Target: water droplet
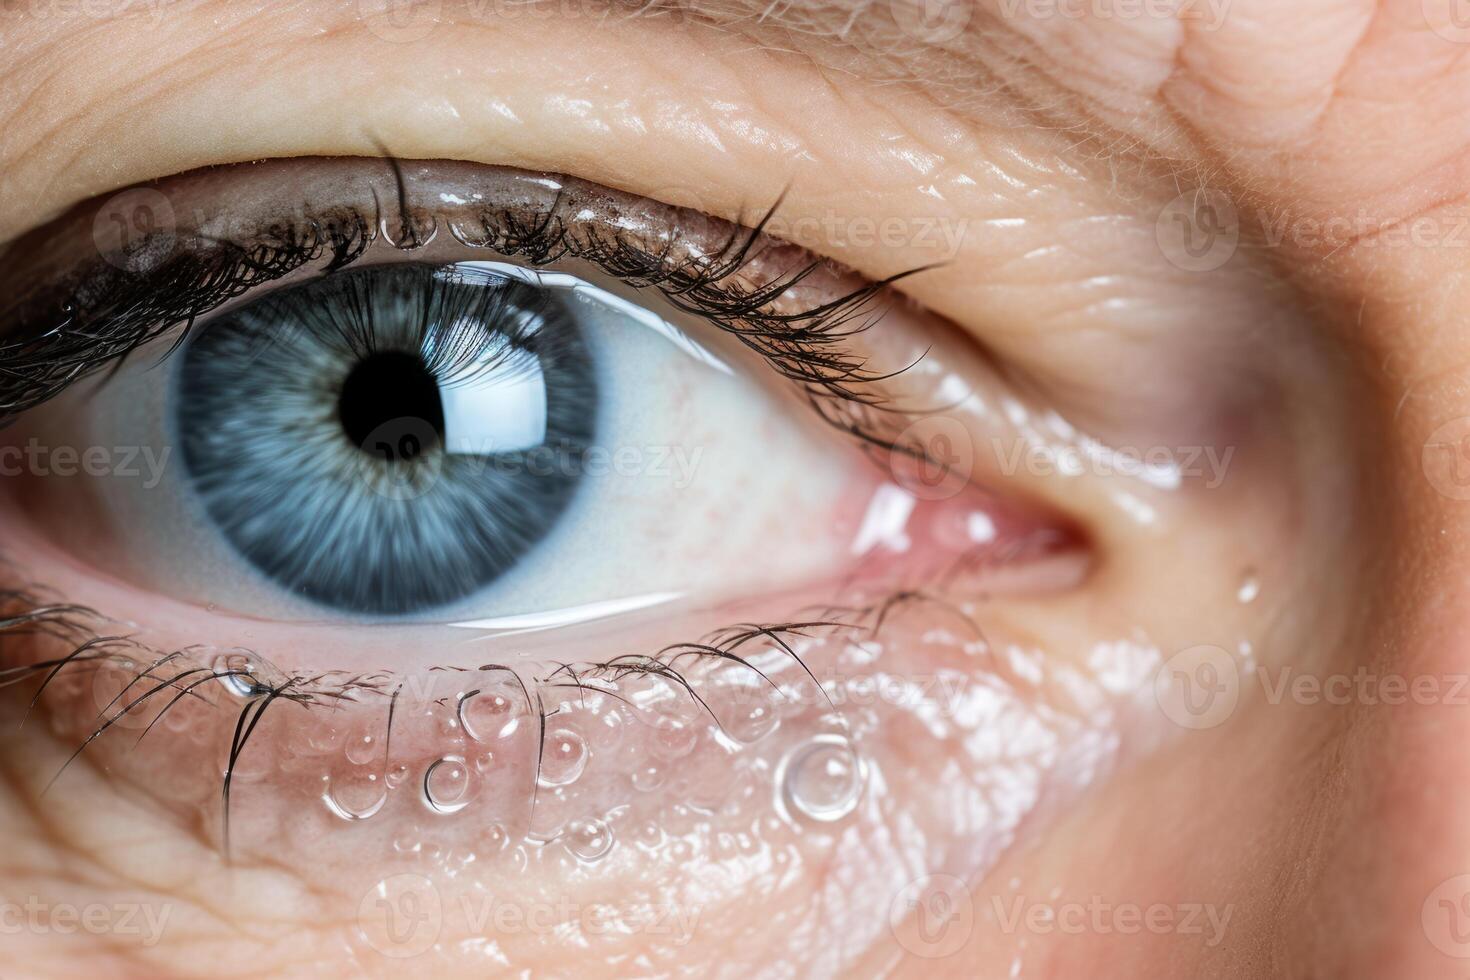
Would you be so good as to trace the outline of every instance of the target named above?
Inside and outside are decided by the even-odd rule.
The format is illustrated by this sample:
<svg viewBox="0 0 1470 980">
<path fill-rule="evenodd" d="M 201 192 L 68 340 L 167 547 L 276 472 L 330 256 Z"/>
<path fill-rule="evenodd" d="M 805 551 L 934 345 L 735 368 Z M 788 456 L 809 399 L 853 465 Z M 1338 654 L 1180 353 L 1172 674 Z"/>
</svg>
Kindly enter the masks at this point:
<svg viewBox="0 0 1470 980">
<path fill-rule="evenodd" d="M 407 766 L 403 764 L 397 764 L 389 767 L 385 775 L 385 781 L 389 789 L 394 789 L 403 784 L 409 774 L 409 770 Z"/>
<path fill-rule="evenodd" d="M 562 786 L 575 782 L 585 770 L 589 754 L 588 746 L 579 734 L 566 729 L 559 729 L 548 734 L 538 779 L 543 786 Z"/>
<path fill-rule="evenodd" d="M 472 771 L 461 756 L 446 756 L 432 763 L 426 770 L 424 780 L 424 798 L 431 808 L 442 813 L 455 813 L 467 806 L 474 796 L 474 785 Z"/>
<path fill-rule="evenodd" d="M 470 693 L 458 702 L 458 720 L 465 733 L 477 741 L 484 742 L 512 737 L 519 725 L 521 704 L 511 698 L 509 692 L 491 689 Z"/>
<path fill-rule="evenodd" d="M 601 820 L 578 821 L 571 822 L 566 831 L 565 838 L 567 849 L 581 860 L 591 862 L 599 860 L 611 851 L 615 842 L 613 834 L 609 826 Z"/>
<path fill-rule="evenodd" d="M 347 740 L 345 754 L 348 760 L 355 764 L 363 765 L 375 760 L 378 755 L 378 743 L 375 735 L 365 731 L 357 731 Z"/>
<path fill-rule="evenodd" d="M 724 720 L 724 729 L 731 737 L 747 744 L 752 744 L 770 735 L 779 727 L 780 719 L 773 706 L 765 701 L 740 704 L 737 710 Z"/>
<path fill-rule="evenodd" d="M 662 845 L 665 839 L 665 834 L 658 824 L 652 821 L 646 821 L 635 830 L 633 839 L 638 846 L 653 850 Z"/>
<path fill-rule="evenodd" d="M 503 826 L 497 823 L 492 823 L 485 830 L 481 837 L 484 847 L 491 855 L 498 854 L 506 849 L 509 843 L 509 835 Z"/>
<path fill-rule="evenodd" d="M 646 764 L 636 768 L 631 778 L 634 788 L 641 792 L 650 792 L 658 789 L 663 786 L 665 779 L 665 772 L 657 764 Z"/>
<path fill-rule="evenodd" d="M 353 821 L 370 818 L 382 808 L 387 798 L 387 788 L 381 778 L 375 773 L 354 770 L 328 777 L 326 790 L 323 794 L 323 799 L 329 810 L 342 819 Z"/>
<path fill-rule="evenodd" d="M 599 746 L 599 753 L 612 752 L 621 748 L 631 725 L 624 706 L 601 694 L 587 694 L 585 700 L 590 705 L 584 713 L 587 717 L 588 742 Z"/>
<path fill-rule="evenodd" d="M 850 741 L 841 735 L 824 734 L 815 736 L 791 751 L 781 764 L 780 786 L 784 799 L 791 810 L 809 819 L 822 822 L 836 821 L 853 812 L 861 795 L 865 779 L 864 767 Z"/>
<path fill-rule="evenodd" d="M 1249 604 L 1258 597 L 1260 590 L 1260 582 L 1253 569 L 1247 572 L 1238 590 L 1237 595 L 1238 601 L 1243 604 Z"/>
<path fill-rule="evenodd" d="M 439 844 L 427 839 L 426 833 L 422 827 L 414 825 L 404 834 L 394 839 L 392 845 L 395 852 L 404 857 L 424 857 L 435 861 L 442 854 L 442 849 Z"/>
<path fill-rule="evenodd" d="M 238 651 L 217 656 L 211 665 L 220 686 L 236 698 L 246 699 L 257 698 L 268 693 L 270 683 L 285 680 L 274 675 L 280 672 L 258 657 Z"/>
<path fill-rule="evenodd" d="M 677 759 L 689 755 L 694 749 L 698 736 L 698 732 L 692 723 L 670 716 L 659 717 L 655 724 L 654 745 L 659 754 L 669 759 Z"/>
<path fill-rule="evenodd" d="M 307 738 L 307 744 L 311 750 L 320 753 L 334 753 L 341 750 L 346 737 L 344 730 L 331 725 L 316 724 L 312 726 Z"/>
</svg>

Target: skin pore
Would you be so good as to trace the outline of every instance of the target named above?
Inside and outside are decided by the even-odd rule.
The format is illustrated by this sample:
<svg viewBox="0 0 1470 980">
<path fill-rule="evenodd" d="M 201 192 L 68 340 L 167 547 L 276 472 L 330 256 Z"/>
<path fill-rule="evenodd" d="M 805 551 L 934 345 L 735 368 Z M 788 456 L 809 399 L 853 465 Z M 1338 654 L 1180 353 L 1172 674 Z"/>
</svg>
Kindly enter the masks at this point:
<svg viewBox="0 0 1470 980">
<path fill-rule="evenodd" d="M 1425 453 L 1441 426 L 1467 413 L 1461 311 L 1470 297 L 1453 236 L 1466 188 L 1467 51 L 1419 0 L 1237 0 L 1121 17 L 1001 0 L 950 6 L 936 23 L 903 2 L 661 5 L 435 3 L 387 17 L 372 3 L 197 1 L 95 13 L 0 6 L 0 242 L 8 243 L 94 197 L 211 165 L 320 156 L 452 161 L 563 174 L 746 225 L 779 202 L 772 233 L 874 280 L 925 267 L 900 283 L 904 319 L 933 334 L 931 359 L 984 392 L 987 409 L 956 410 L 977 482 L 1085 527 L 1092 564 L 1081 585 L 997 596 L 980 620 L 994 647 L 1025 652 L 1008 670 L 963 666 L 972 683 L 995 683 L 1005 708 L 961 749 L 897 711 L 877 713 L 870 739 L 886 806 L 830 833 L 784 828 L 756 855 L 623 848 L 607 863 L 456 869 L 419 854 L 389 863 L 390 841 L 436 833 L 390 815 L 355 837 L 248 837 L 249 827 L 280 827 L 311 802 L 297 783 L 245 798 L 237 854 L 225 859 L 216 822 L 185 818 L 160 789 L 157 756 L 105 750 L 41 793 L 90 725 L 48 701 L 43 721 L 0 743 L 0 902 L 168 908 L 157 943 L 130 933 L 23 929 L 6 935 L 6 959 L 27 975 L 387 973 L 426 965 L 451 975 L 777 974 L 939 976 L 1457 976 L 1431 895 L 1470 866 L 1462 795 L 1467 714 L 1447 697 L 1392 703 L 1359 693 L 1342 703 L 1277 691 L 1284 676 L 1392 675 L 1445 680 L 1464 672 L 1466 522 Z M 447 909 L 465 895 L 531 895 L 553 925 L 471 926 L 449 914 L 436 944 L 403 960 L 357 937 L 374 879 L 423 875 Z M 47 550 L 44 531 L 16 525 L 7 561 L 66 596 L 143 626 L 165 649 L 218 638 L 137 583 L 105 581 Z M 1226 719 L 1191 727 L 1153 681 L 1172 662 L 1193 672 L 1201 649 L 1224 652 L 1239 700 Z M 1231 200 L 1240 245 L 1225 260 L 1204 264 L 1172 242 L 1167 214 L 1207 190 Z M 1134 471 L 1035 464 L 1080 444 L 1217 460 L 1220 479 L 1153 480 Z M 645 888 L 682 930 L 568 934 L 554 922 Z M 962 909 L 955 949 L 917 932 L 904 890 L 933 876 Z M 886 642 L 901 674 L 956 666 L 953 651 L 921 652 L 939 613 L 909 612 Z M 1024 721 L 1077 767 L 1017 766 L 1008 739 Z M 1040 788 L 1011 814 L 964 810 L 1034 776 Z M 359 626 L 333 642 L 384 657 L 397 640 Z M 270 634 L 271 660 L 295 664 L 311 644 L 291 629 Z M 0 723 L 15 729 L 34 688 L 6 689 Z M 1125 910 L 1163 907 L 1173 924 L 1130 927 Z M 942 372 L 905 378 L 918 396 L 939 391 Z M 441 850 L 461 854 L 465 821 L 442 830 Z M 1029 687 L 1015 676 L 1024 661 L 1044 679 Z"/>
</svg>

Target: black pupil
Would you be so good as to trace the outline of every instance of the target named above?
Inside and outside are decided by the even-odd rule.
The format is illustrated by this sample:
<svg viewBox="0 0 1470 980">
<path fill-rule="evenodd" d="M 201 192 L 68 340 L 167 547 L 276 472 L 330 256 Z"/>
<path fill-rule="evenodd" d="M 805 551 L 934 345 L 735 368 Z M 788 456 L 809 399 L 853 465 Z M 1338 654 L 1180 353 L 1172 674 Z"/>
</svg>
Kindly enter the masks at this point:
<svg viewBox="0 0 1470 980">
<path fill-rule="evenodd" d="M 365 452 L 378 454 L 376 443 L 388 440 L 399 451 L 389 459 L 411 459 L 444 437 L 444 417 L 438 381 L 418 355 L 404 352 L 380 352 L 365 358 L 350 372 L 343 385 L 338 407 L 341 423 L 348 438 Z M 420 439 L 398 439 L 399 433 L 390 423 L 411 421 L 419 422 L 410 427 L 412 432 L 430 438 L 430 443 L 422 444 Z"/>
</svg>

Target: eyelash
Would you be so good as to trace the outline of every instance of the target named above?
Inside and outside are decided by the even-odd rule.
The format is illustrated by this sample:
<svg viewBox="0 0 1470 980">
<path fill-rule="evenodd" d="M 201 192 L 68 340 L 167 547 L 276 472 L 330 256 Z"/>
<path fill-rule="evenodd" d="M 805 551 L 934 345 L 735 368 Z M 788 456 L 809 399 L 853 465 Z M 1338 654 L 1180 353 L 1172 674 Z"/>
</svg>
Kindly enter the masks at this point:
<svg viewBox="0 0 1470 980">
<path fill-rule="evenodd" d="M 39 634 L 64 641 L 74 648 L 63 657 L 0 670 L 0 690 L 41 676 L 26 715 L 35 709 L 47 689 L 67 670 L 113 663 L 132 674 L 120 693 L 99 711 L 97 725 L 46 783 L 48 790 L 92 742 L 159 696 L 163 705 L 139 736 L 138 743 L 183 699 L 191 696 L 217 709 L 221 703 L 198 691 L 213 683 L 219 691 L 234 679 L 247 679 L 252 692 L 235 718 L 227 763 L 221 774 L 223 852 L 229 855 L 231 790 L 238 761 L 265 712 L 277 700 L 312 709 L 376 697 L 387 705 L 384 739 L 386 767 L 391 761 L 393 719 L 402 686 L 389 674 L 350 675 L 344 672 L 266 677 L 273 666 L 245 650 L 239 653 L 255 668 L 223 671 L 197 660 L 195 647 L 164 653 L 125 635 L 108 635 L 98 631 L 107 618 L 81 605 L 48 602 L 37 592 L 15 589 L 0 591 L 0 640 Z M 543 692 L 568 689 L 622 698 L 597 682 L 613 685 L 631 676 L 651 676 L 665 679 L 687 695 L 723 731 L 722 721 L 677 666 L 682 659 L 707 660 L 751 671 L 783 698 L 779 686 L 738 652 L 745 644 L 765 639 L 781 648 L 811 681 L 842 724 L 847 724 L 821 682 L 791 645 L 798 639 L 824 638 L 841 633 L 876 641 L 886 620 L 904 605 L 935 604 L 960 617 L 983 640 L 979 625 L 951 602 L 927 590 L 904 588 L 863 606 L 821 608 L 819 619 L 762 625 L 749 622 L 717 630 L 700 641 L 672 644 L 651 655 L 623 655 L 604 662 L 575 665 L 562 663 L 546 675 L 527 679 L 512 667 L 492 663 L 477 669 L 492 674 L 509 673 L 522 692 L 529 715 L 538 719 L 541 753 L 547 736 L 548 713 Z M 544 757 L 538 754 L 532 794 L 532 807 Z M 956 562 L 947 575 L 971 563 L 969 554 Z M 457 711 L 479 690 L 462 695 Z M 1018 550 L 999 559 L 1008 562 Z"/>
<path fill-rule="evenodd" d="M 793 269 L 763 278 L 750 275 L 761 256 L 762 235 L 780 202 L 751 229 L 734 228 L 718 250 L 703 258 L 673 258 L 677 241 L 671 237 L 660 250 L 648 249 L 629 235 L 569 224 L 561 213 L 561 192 L 549 208 L 532 219 L 507 209 L 483 209 L 473 238 L 452 224 L 449 232 L 465 247 L 491 249 L 538 267 L 569 259 L 584 260 L 631 287 L 658 290 L 673 306 L 714 326 L 756 353 L 781 377 L 797 385 L 822 420 L 870 449 L 912 451 L 895 443 L 900 413 L 876 386 L 902 372 L 875 373 L 844 342 L 876 324 L 883 314 L 872 306 L 889 286 L 923 268 L 864 284 L 835 299 L 786 313 L 771 309 L 780 298 L 824 266 L 815 258 Z M 0 424 L 5 424 L 111 364 L 116 367 L 137 350 L 182 325 L 168 353 L 178 349 L 201 318 L 259 287 L 321 263 L 326 277 L 357 263 L 380 238 L 404 253 L 426 246 L 439 231 L 439 217 L 416 215 L 401 206 L 397 214 L 404 240 L 391 240 L 380 201 L 375 215 L 352 209 L 308 215 L 251 243 L 200 237 L 200 249 L 176 255 L 148 274 L 129 273 L 100 260 L 65 291 L 29 297 L 0 324 L 0 335 L 18 338 L 0 345 Z M 391 160 L 403 200 L 401 164 Z M 151 244 L 145 237 L 129 254 L 145 253 Z"/>
</svg>

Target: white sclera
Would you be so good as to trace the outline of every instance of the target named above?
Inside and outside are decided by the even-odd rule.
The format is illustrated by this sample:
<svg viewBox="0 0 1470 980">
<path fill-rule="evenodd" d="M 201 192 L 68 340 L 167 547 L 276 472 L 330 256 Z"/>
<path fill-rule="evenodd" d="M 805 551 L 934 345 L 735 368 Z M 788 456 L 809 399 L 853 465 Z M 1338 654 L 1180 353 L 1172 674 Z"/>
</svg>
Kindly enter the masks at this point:
<svg viewBox="0 0 1470 980">
<path fill-rule="evenodd" d="M 573 499 L 555 527 L 509 571 L 460 603 L 410 618 L 424 621 L 484 623 L 506 617 L 557 622 L 561 610 L 640 608 L 681 595 L 703 602 L 780 591 L 830 577 L 851 563 L 851 529 L 840 529 L 833 517 L 866 465 L 852 444 L 814 419 L 763 361 L 734 347 L 729 363 L 679 329 L 675 318 L 713 336 L 714 329 L 675 311 L 650 291 L 638 292 L 667 316 L 576 276 L 486 262 L 456 263 L 454 274 L 520 278 L 564 293 L 594 361 L 600 407 L 593 446 Z M 168 386 L 158 376 L 175 365 L 149 350 L 130 360 L 108 384 L 63 398 L 32 416 L 38 435 L 56 445 L 144 446 L 169 455 L 159 484 L 145 488 L 142 480 L 96 480 L 91 489 L 115 530 L 112 554 L 100 555 L 89 541 L 88 556 L 100 567 L 122 568 L 138 585 L 204 604 L 282 621 L 340 617 L 285 593 L 232 551 L 191 496 L 178 447 L 169 446 Z M 547 403 L 555 397 L 533 356 L 525 363 L 509 363 L 463 384 L 442 387 L 446 443 L 452 452 L 510 451 L 540 445 L 546 434 Z M 169 335 L 156 342 L 159 355 L 174 341 Z"/>
</svg>

